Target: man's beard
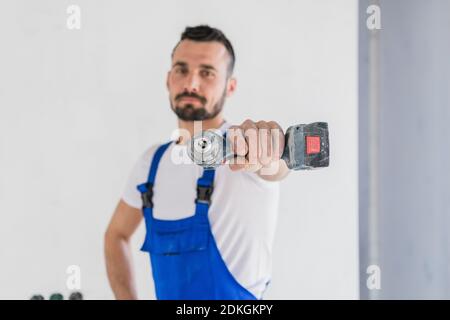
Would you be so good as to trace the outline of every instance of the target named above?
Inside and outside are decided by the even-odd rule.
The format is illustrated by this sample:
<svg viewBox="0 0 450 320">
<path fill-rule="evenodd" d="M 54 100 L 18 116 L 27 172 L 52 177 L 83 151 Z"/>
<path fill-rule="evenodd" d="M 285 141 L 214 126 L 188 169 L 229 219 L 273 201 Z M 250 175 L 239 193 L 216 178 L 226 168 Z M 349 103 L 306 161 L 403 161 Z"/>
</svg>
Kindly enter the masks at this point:
<svg viewBox="0 0 450 320">
<path fill-rule="evenodd" d="M 222 110 L 223 106 L 225 102 L 226 94 L 226 89 L 223 94 L 219 101 L 214 105 L 212 112 L 207 112 L 205 106 L 207 102 L 206 98 L 199 96 L 194 93 L 184 93 L 180 94 L 175 97 L 175 101 L 179 100 L 183 97 L 188 97 L 197 98 L 202 103 L 202 107 L 197 108 L 192 104 L 189 103 L 183 106 L 183 107 L 172 103 L 172 100 L 170 100 L 172 109 L 180 120 L 189 121 L 201 121 L 211 119 L 217 116 Z"/>
</svg>

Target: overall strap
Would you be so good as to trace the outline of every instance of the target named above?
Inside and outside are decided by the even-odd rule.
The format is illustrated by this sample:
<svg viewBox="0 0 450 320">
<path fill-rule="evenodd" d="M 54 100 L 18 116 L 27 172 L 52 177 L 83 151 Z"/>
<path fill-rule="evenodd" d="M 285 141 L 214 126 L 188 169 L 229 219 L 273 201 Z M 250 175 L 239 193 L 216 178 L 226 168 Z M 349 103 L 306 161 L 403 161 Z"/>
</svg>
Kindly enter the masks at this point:
<svg viewBox="0 0 450 320">
<path fill-rule="evenodd" d="M 141 193 L 143 204 L 143 209 L 148 208 L 153 208 L 153 204 L 152 200 L 153 194 L 153 188 L 159 163 L 164 153 L 172 142 L 171 141 L 158 147 L 153 157 L 150 167 L 147 182 L 139 185 L 138 184 L 137 188 Z"/>
<path fill-rule="evenodd" d="M 213 190 L 214 179 L 215 173 L 215 169 L 204 169 L 203 174 L 197 181 L 197 197 L 195 201 L 196 205 L 195 211 L 195 215 L 203 215 L 207 216 L 209 208 L 211 201 L 211 197 Z"/>
</svg>

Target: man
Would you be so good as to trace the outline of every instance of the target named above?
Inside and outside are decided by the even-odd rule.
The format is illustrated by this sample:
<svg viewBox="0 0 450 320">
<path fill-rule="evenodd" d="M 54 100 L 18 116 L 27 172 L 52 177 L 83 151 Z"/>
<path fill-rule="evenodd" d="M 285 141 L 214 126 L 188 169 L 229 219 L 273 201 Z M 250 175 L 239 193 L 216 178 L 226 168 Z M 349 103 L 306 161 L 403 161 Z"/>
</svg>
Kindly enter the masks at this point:
<svg viewBox="0 0 450 320">
<path fill-rule="evenodd" d="M 184 133 L 175 141 L 150 147 L 137 162 L 105 234 L 105 254 L 109 281 L 117 299 L 137 299 L 129 242 L 130 238 L 144 217 L 147 229 L 146 239 L 141 249 L 150 253 L 155 292 L 158 299 L 261 299 L 270 280 L 272 247 L 278 207 L 279 183 L 288 173 L 287 165 L 280 159 L 284 144 L 284 134 L 276 122 L 246 120 L 239 126 L 231 126 L 224 120 L 223 107 L 226 98 L 232 95 L 236 88 L 236 80 L 233 76 L 235 57 L 232 45 L 220 30 L 204 25 L 186 28 L 172 54 L 172 66 L 167 76 L 167 85 L 171 107 L 177 116 L 179 129 Z M 201 122 L 202 130 L 217 129 L 226 134 L 237 158 L 213 170 L 206 170 L 184 158 L 182 162 L 174 160 L 174 154 L 186 155 L 187 140 L 194 135 L 194 122 Z"/>
</svg>

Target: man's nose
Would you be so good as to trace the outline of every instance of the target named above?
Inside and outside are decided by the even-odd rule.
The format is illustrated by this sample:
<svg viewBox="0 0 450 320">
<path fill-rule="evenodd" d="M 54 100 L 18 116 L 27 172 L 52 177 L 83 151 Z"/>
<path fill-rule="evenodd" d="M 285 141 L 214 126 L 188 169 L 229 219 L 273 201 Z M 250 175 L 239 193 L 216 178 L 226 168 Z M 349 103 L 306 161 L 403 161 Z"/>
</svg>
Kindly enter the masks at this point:
<svg viewBox="0 0 450 320">
<path fill-rule="evenodd" d="M 198 93 L 199 89 L 199 81 L 197 76 L 193 74 L 191 74 L 186 80 L 184 87 L 184 91 Z"/>
</svg>

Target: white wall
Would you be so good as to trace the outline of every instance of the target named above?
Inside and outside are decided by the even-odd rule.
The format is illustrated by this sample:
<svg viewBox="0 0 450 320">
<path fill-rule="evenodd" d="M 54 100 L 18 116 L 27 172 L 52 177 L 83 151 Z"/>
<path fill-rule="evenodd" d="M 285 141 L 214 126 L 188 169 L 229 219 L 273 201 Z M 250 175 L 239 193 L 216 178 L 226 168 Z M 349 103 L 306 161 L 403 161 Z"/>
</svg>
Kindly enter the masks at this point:
<svg viewBox="0 0 450 320">
<path fill-rule="evenodd" d="M 228 121 L 239 123 L 246 118 L 276 120 L 286 128 L 291 124 L 324 121 L 330 122 L 331 164 L 329 168 L 312 172 L 293 172 L 283 184 L 275 247 L 272 284 L 265 297 L 269 299 L 324 298 L 358 298 L 357 147 L 357 0 L 325 1 L 120 1 L 55 0 L 25 1 L 2 1 L 0 9 L 0 236 L 0 298 L 28 299 L 33 293 L 69 292 L 65 287 L 67 266 L 74 264 L 81 267 L 83 292 L 87 298 L 111 298 L 103 260 L 103 233 L 134 161 L 149 144 L 166 140 L 177 124 L 169 107 L 165 83 L 171 51 L 185 26 L 206 23 L 223 29 L 234 45 L 237 57 L 238 92 L 225 104 Z M 143 298 L 154 297 L 147 255 L 138 251 L 144 235 L 143 224 L 133 241 L 139 291 Z M 82 11 L 82 28 L 70 31 L 66 27 L 66 9 L 69 4 L 78 4 Z"/>
</svg>

